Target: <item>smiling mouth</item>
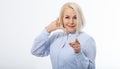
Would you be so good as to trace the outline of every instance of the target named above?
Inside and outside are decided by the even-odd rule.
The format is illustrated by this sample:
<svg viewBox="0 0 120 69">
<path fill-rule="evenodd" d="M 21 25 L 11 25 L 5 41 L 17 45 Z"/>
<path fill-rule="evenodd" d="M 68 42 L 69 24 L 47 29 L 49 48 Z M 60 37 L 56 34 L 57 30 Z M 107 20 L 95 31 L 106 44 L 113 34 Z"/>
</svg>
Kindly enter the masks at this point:
<svg viewBox="0 0 120 69">
<path fill-rule="evenodd" d="M 69 28 L 74 28 L 76 26 L 72 26 L 68 25 Z"/>
</svg>

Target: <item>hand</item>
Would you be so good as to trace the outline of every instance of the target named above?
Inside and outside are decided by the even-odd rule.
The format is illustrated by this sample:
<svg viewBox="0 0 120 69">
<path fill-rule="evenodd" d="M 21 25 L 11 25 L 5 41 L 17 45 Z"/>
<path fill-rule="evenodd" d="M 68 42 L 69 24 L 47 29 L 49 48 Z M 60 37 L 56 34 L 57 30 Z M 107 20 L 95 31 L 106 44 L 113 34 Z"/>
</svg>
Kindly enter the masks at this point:
<svg viewBox="0 0 120 69">
<path fill-rule="evenodd" d="M 76 37 L 75 42 L 71 42 L 69 43 L 72 48 L 74 49 L 75 53 L 79 53 L 81 48 L 80 49 L 80 44 L 77 38 Z"/>
<path fill-rule="evenodd" d="M 63 27 L 61 27 L 60 22 L 58 17 L 57 19 L 49 24 L 46 28 L 49 33 L 52 33 L 50 32 L 54 31 L 58 29 L 63 29 Z"/>
</svg>

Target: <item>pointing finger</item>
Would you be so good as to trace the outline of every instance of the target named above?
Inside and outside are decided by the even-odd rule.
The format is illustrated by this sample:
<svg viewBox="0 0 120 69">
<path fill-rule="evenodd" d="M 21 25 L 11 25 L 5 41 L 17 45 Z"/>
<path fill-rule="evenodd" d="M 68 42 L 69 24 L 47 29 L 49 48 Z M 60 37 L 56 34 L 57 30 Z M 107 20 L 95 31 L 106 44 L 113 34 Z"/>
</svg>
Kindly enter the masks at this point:
<svg viewBox="0 0 120 69">
<path fill-rule="evenodd" d="M 75 42 L 76 42 L 80 44 L 77 38 L 76 37 Z"/>
</svg>

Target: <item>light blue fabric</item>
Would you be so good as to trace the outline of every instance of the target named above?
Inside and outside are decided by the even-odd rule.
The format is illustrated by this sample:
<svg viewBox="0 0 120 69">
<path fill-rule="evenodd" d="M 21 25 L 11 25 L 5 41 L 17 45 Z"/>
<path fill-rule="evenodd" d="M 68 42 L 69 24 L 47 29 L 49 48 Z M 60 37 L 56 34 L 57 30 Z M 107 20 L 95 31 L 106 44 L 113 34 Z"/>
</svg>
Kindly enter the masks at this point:
<svg viewBox="0 0 120 69">
<path fill-rule="evenodd" d="M 41 33 L 35 40 L 33 46 L 31 50 L 32 54 L 36 56 L 42 57 L 50 55 L 51 60 L 53 69 L 95 69 L 95 61 L 96 51 L 96 47 L 95 42 L 93 38 L 87 34 L 83 32 L 82 32 L 79 34 L 73 33 L 67 34 L 63 31 L 59 31 L 52 33 L 52 35 L 45 30 L 47 29 L 44 29 Z M 77 37 L 80 43 L 81 49 L 82 50 L 78 53 L 75 53 L 73 49 L 69 44 L 71 42 L 75 41 L 75 40 Z"/>
</svg>

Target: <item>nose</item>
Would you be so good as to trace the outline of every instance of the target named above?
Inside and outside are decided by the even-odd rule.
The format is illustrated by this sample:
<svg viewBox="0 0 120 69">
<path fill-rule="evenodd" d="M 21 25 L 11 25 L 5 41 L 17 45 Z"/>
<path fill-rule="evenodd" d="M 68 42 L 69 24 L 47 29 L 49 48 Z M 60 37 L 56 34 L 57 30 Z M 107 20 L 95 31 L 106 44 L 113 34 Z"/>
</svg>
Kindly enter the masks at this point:
<svg viewBox="0 0 120 69">
<path fill-rule="evenodd" d="M 74 24 L 74 19 L 71 18 L 70 21 L 71 24 Z"/>
</svg>

